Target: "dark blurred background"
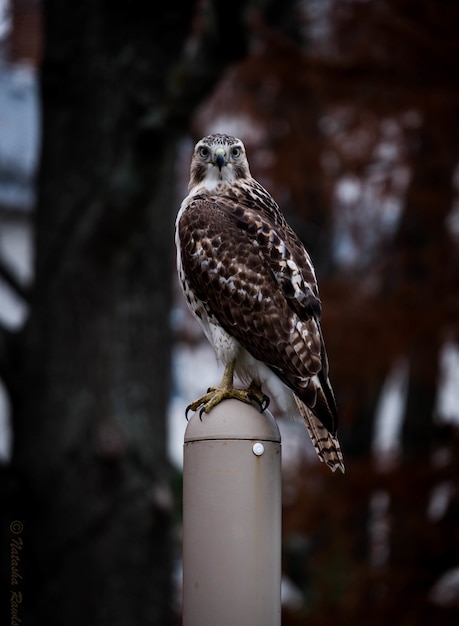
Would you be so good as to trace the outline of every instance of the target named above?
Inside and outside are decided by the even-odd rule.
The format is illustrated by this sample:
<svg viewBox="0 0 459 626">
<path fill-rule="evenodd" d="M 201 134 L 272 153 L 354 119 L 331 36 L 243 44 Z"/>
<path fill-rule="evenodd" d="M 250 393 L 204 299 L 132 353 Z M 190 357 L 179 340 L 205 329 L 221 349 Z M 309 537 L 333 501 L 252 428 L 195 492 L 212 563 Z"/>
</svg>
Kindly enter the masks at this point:
<svg viewBox="0 0 459 626">
<path fill-rule="evenodd" d="M 253 175 L 269 189 L 308 248 L 316 266 L 323 305 L 323 326 L 340 416 L 340 433 L 347 475 L 333 476 L 310 452 L 302 428 L 281 417 L 284 453 L 283 564 L 283 626 L 458 624 L 459 609 L 459 3 L 445 0 L 283 0 L 164 2 L 3 0 L 0 4 L 0 436 L 2 623 L 67 626 L 164 626 L 180 623 L 180 465 L 176 415 L 216 377 L 212 353 L 193 324 L 176 289 L 173 221 L 186 189 L 191 148 L 196 140 L 212 131 L 234 134 L 245 142 Z"/>
</svg>

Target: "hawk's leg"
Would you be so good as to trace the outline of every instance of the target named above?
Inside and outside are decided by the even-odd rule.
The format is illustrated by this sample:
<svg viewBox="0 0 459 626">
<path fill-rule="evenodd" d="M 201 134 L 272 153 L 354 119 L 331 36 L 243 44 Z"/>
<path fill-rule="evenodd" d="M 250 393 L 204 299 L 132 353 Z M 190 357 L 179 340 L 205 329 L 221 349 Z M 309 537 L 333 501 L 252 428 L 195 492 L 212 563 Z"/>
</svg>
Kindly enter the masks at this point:
<svg viewBox="0 0 459 626">
<path fill-rule="evenodd" d="M 224 399 L 233 398 L 249 404 L 255 401 L 260 408 L 261 413 L 268 407 L 270 400 L 262 391 L 260 386 L 253 381 L 247 389 L 241 389 L 234 386 L 234 369 L 235 363 L 231 362 L 225 368 L 221 383 L 216 387 L 210 387 L 207 393 L 190 404 L 186 409 L 185 413 L 187 417 L 189 411 L 196 411 L 200 408 L 200 418 L 203 412 L 207 413 Z"/>
</svg>

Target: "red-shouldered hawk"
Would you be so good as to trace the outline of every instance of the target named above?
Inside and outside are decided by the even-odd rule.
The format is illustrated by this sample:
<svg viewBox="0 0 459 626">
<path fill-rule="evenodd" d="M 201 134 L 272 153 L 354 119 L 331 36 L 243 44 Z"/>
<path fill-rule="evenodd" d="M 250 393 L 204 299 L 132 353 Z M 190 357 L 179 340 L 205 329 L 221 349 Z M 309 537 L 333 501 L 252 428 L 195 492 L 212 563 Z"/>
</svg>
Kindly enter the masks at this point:
<svg viewBox="0 0 459 626">
<path fill-rule="evenodd" d="M 225 368 L 222 383 L 188 406 L 187 410 L 206 412 L 225 398 L 234 397 L 246 402 L 257 401 L 262 411 L 270 401 L 261 390 L 273 373 L 283 382 L 281 403 L 287 411 L 296 406 L 304 421 L 319 458 L 333 470 L 339 469 L 344 472 L 343 458 L 337 438 L 337 411 L 333 392 L 328 377 L 328 362 L 320 325 L 321 306 L 314 269 L 307 251 L 287 222 L 271 195 L 251 176 L 244 146 L 240 139 L 222 134 L 214 134 L 200 140 L 195 147 L 191 164 L 189 194 L 183 201 L 176 220 L 177 265 L 181 284 L 188 304 Z M 235 373 L 247 385 L 246 389 L 235 388 L 233 381 Z"/>
</svg>

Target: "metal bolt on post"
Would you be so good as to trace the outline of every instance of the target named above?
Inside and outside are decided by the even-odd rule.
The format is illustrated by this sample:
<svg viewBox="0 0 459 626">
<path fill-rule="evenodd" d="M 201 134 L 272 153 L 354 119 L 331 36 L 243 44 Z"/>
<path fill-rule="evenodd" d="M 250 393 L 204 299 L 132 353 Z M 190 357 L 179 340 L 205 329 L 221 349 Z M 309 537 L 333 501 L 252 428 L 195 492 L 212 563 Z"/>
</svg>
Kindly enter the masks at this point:
<svg viewBox="0 0 459 626">
<path fill-rule="evenodd" d="M 279 430 L 273 416 L 267 411 L 261 413 L 254 407 L 235 400 L 225 400 L 200 419 L 198 414 L 190 420 L 185 434 L 184 453 L 183 538 L 183 626 L 280 626 L 281 620 L 280 587 L 281 579 L 281 446 Z"/>
</svg>

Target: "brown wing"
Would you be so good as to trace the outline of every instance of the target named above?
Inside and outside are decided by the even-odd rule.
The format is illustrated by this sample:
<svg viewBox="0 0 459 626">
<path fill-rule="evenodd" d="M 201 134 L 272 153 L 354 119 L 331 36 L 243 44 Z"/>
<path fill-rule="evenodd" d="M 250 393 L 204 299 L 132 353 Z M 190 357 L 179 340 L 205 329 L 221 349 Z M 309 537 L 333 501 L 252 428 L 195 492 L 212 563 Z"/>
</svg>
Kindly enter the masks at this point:
<svg viewBox="0 0 459 626">
<path fill-rule="evenodd" d="M 247 351 L 270 367 L 281 380 L 290 387 L 332 433 L 336 432 L 337 423 L 335 402 L 328 380 L 328 364 L 319 323 L 320 305 L 313 269 L 306 251 L 294 233 L 277 214 L 274 220 L 268 211 L 261 211 L 245 206 L 231 198 L 204 194 L 191 200 L 178 225 L 183 269 L 195 294 L 230 335 L 234 336 Z"/>
</svg>

